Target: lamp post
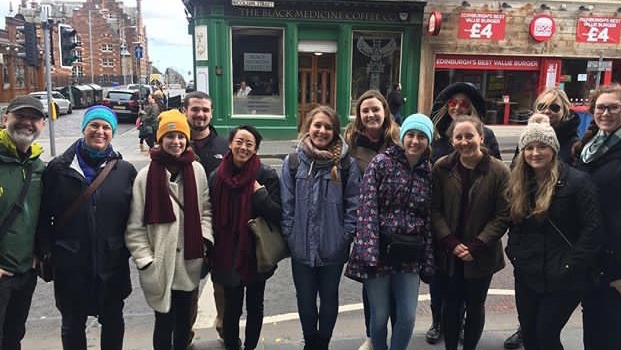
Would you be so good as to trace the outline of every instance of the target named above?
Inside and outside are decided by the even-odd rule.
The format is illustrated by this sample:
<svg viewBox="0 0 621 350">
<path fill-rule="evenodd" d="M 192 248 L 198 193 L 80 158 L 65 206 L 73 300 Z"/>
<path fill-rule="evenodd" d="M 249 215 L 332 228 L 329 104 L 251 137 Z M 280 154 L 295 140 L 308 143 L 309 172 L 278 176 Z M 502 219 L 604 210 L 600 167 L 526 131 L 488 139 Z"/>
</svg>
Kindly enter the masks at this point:
<svg viewBox="0 0 621 350">
<path fill-rule="evenodd" d="M 96 4 L 95 9 L 89 9 L 88 12 L 88 20 L 89 42 L 89 47 L 90 63 L 91 83 L 94 83 L 94 55 L 93 48 L 92 27 L 92 20 L 91 13 L 94 11 L 99 11 L 98 4 L 97 6 Z"/>
<path fill-rule="evenodd" d="M 123 78 L 123 84 L 125 85 L 129 84 L 127 83 L 126 68 L 127 62 L 126 58 L 131 55 L 127 49 L 127 46 L 124 40 L 121 44 L 121 49 L 120 54 L 121 58 L 121 71 Z"/>
</svg>

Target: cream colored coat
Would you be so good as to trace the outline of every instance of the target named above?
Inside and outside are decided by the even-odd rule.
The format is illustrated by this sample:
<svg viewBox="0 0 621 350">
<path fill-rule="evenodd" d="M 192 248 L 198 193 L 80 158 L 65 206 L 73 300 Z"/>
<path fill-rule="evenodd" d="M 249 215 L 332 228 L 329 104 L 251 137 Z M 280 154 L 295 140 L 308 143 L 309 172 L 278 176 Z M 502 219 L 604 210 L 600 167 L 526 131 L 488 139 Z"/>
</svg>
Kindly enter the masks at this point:
<svg viewBox="0 0 621 350">
<path fill-rule="evenodd" d="M 147 177 L 149 165 L 139 171 L 134 183 L 130 215 L 126 235 L 126 244 L 139 271 L 140 283 L 147 302 L 156 312 L 167 313 L 171 308 L 171 290 L 192 291 L 199 286 L 202 259 L 184 260 L 183 212 L 180 207 L 172 197 L 173 210 L 177 220 L 171 223 L 143 225 L 143 220 L 145 201 Z M 211 207 L 209 199 L 209 191 L 206 174 L 201 164 L 195 161 L 192 164 L 195 175 L 202 232 L 203 238 L 214 242 L 211 220 Z M 174 182 L 170 182 L 171 174 L 167 171 L 167 182 L 172 193 L 183 203 L 183 185 L 181 175 Z"/>
</svg>

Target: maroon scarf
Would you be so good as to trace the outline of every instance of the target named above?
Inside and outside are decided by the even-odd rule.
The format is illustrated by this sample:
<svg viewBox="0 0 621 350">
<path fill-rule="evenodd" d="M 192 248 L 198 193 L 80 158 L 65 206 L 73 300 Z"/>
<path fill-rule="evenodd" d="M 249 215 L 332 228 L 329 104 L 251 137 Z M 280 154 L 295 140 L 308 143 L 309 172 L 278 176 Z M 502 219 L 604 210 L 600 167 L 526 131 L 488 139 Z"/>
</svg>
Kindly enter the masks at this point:
<svg viewBox="0 0 621 350">
<path fill-rule="evenodd" d="M 184 245 L 184 258 L 188 260 L 202 258 L 203 254 L 202 229 L 198 203 L 198 196 L 196 182 L 192 164 L 196 157 L 193 151 L 189 148 L 177 158 L 167 153 L 160 148 L 155 148 L 150 153 L 151 158 L 147 178 L 144 214 L 143 220 L 145 224 L 151 224 L 170 223 L 176 221 L 173 209 L 166 176 L 166 167 L 179 169 L 183 179 Z"/>
<path fill-rule="evenodd" d="M 214 187 L 214 198 L 212 198 L 212 206 L 216 241 L 214 251 L 214 263 L 216 268 L 225 271 L 235 270 L 239 275 L 241 280 L 245 282 L 251 282 L 257 272 L 255 251 L 252 234 L 247 224 L 252 215 L 252 203 L 253 185 L 260 170 L 260 158 L 255 154 L 239 169 L 234 166 L 231 152 L 227 152 L 216 172 Z M 236 257 L 236 266 L 232 266 Z"/>
</svg>

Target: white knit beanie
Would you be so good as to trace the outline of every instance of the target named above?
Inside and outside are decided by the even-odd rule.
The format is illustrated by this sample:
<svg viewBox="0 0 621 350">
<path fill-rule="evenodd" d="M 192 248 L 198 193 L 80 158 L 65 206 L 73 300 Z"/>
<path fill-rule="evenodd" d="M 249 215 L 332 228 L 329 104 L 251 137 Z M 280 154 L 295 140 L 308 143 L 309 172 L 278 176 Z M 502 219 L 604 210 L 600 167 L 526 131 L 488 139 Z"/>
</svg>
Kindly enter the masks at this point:
<svg viewBox="0 0 621 350">
<path fill-rule="evenodd" d="M 560 146 L 554 130 L 550 124 L 548 116 L 544 114 L 536 113 L 531 116 L 525 129 L 520 136 L 518 146 L 520 152 L 529 144 L 533 142 L 538 142 L 546 145 L 553 149 L 557 153 L 559 152 Z"/>
</svg>

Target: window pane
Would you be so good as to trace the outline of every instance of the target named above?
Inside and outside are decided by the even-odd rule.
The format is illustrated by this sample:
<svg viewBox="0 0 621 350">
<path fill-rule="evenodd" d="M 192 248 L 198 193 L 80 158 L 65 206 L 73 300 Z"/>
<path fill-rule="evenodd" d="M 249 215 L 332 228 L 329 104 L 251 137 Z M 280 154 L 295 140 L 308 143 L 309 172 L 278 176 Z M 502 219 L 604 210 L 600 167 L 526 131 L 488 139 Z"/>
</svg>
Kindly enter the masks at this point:
<svg viewBox="0 0 621 350">
<path fill-rule="evenodd" d="M 401 33 L 362 31 L 356 31 L 353 33 L 352 78 L 352 89 L 351 113 L 355 115 L 355 107 L 358 98 L 361 94 L 370 89 L 379 90 L 385 97 L 393 84 L 399 83 L 400 79 Z"/>
<path fill-rule="evenodd" d="M 232 59 L 233 75 L 233 114 L 284 115 L 282 85 L 282 68 L 283 64 L 282 41 L 283 34 L 281 29 L 239 27 L 232 29 L 232 45 L 233 55 Z"/>
</svg>

